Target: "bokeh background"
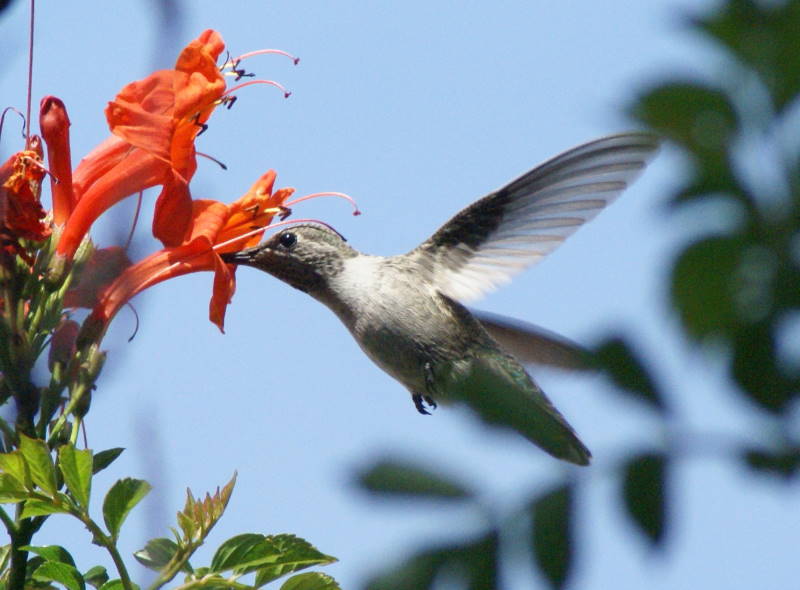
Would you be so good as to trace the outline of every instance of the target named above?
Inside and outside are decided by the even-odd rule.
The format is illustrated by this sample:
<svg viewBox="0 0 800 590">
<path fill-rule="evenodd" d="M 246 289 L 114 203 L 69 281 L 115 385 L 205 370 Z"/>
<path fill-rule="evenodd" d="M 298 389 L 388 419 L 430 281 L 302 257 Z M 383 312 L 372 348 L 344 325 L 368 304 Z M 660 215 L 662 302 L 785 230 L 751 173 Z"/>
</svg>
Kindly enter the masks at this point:
<svg viewBox="0 0 800 590">
<path fill-rule="evenodd" d="M 243 89 L 232 110 L 215 112 L 197 147 L 226 163 L 227 172 L 202 159 L 192 188 L 194 197 L 235 200 L 267 169 L 278 170 L 278 186 L 295 186 L 300 194 L 327 190 L 344 191 L 357 199 L 364 215 L 354 218 L 344 202 L 319 200 L 297 207 L 296 216 L 326 219 L 363 252 L 388 255 L 413 248 L 460 208 L 545 159 L 578 143 L 632 128 L 624 109 L 646 85 L 676 71 L 702 79 L 723 66 L 713 49 L 684 30 L 683 20 L 711 3 L 683 0 L 580 2 L 264 2 L 39 1 L 37 8 L 34 107 L 45 93 L 62 97 L 70 113 L 74 162 L 108 134 L 102 109 L 123 85 L 158 67 L 170 67 L 181 47 L 207 27 L 220 31 L 233 55 L 269 46 L 290 51 L 302 59 L 298 66 L 279 56 L 256 57 L 246 63 L 247 70 L 284 83 L 294 94 L 286 100 L 272 87 Z M 135 511 L 122 547 L 130 554 L 152 537 L 164 536 L 189 487 L 198 494 L 222 484 L 238 469 L 238 484 L 227 513 L 211 537 L 216 543 L 239 532 L 294 532 L 341 561 L 325 569 L 349 589 L 424 543 L 448 539 L 480 527 L 482 519 L 470 511 L 443 505 L 377 501 L 354 484 L 356 471 L 387 454 L 411 458 L 472 483 L 490 507 L 500 513 L 519 502 L 518 490 L 547 485 L 565 468 L 515 435 L 488 431 L 465 411 L 441 408 L 428 418 L 416 413 L 404 389 L 373 366 L 330 312 L 306 296 L 250 269 L 241 269 L 224 336 L 206 318 L 212 275 L 193 275 L 159 285 L 133 301 L 139 316 L 121 311 L 105 341 L 109 354 L 86 430 L 91 449 L 125 446 L 128 450 L 99 480 L 95 495 L 124 474 L 149 479 L 156 489 Z M 574 588 L 787 588 L 796 583 L 796 549 L 800 518 L 798 487 L 750 477 L 743 467 L 701 453 L 677 467 L 666 552 L 655 554 L 623 517 L 614 481 L 602 469 L 631 446 L 662 436 L 651 416 L 599 377 L 536 375 L 594 453 L 597 466 L 584 471 L 578 513 L 586 525 L 579 528 Z M 676 217 L 663 201 L 683 163 L 668 147 L 631 191 L 544 262 L 480 303 L 481 308 L 534 322 L 588 345 L 619 329 L 635 329 L 637 353 L 658 362 L 658 375 L 700 444 L 733 429 L 757 433 L 760 425 L 745 405 L 731 404 L 722 372 L 704 362 L 702 351 L 684 344 L 666 304 L 665 273 L 674 253 L 707 221 L 688 211 Z M 0 16 L 0 94 L 3 106 L 24 107 L 26 86 L 27 3 L 18 1 Z M 103 246 L 126 236 L 134 203 L 124 203 L 92 235 Z M 39 543 L 89 535 L 64 517 L 49 519 Z M 0 144 L 3 157 L 19 148 L 18 121 L 8 119 Z M 132 251 L 135 260 L 156 249 L 144 218 Z M 98 548 L 76 555 L 80 569 L 106 558 Z M 504 574 L 510 586 L 525 587 L 526 574 L 508 567 Z"/>
</svg>

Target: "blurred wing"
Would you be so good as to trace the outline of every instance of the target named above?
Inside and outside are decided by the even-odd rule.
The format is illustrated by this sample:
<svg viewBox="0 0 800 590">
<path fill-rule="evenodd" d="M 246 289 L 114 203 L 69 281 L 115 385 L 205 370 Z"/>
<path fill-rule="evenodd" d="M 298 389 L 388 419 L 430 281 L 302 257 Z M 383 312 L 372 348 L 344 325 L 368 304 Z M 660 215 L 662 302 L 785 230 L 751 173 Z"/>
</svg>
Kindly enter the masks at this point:
<svg viewBox="0 0 800 590">
<path fill-rule="evenodd" d="M 583 224 L 593 218 L 634 181 L 657 152 L 659 143 L 655 136 L 643 133 L 627 133 L 606 137 L 574 148 L 542 164 L 500 189 L 490 194 L 461 211 L 418 248 L 409 253 L 441 292 L 460 301 L 473 300 L 507 282 L 517 273 L 550 253 Z"/>
<path fill-rule="evenodd" d="M 509 353 L 522 363 L 574 371 L 587 371 L 592 369 L 587 360 L 589 353 L 579 345 L 544 328 L 515 319 L 471 308 L 470 311 L 502 349 Z"/>
</svg>

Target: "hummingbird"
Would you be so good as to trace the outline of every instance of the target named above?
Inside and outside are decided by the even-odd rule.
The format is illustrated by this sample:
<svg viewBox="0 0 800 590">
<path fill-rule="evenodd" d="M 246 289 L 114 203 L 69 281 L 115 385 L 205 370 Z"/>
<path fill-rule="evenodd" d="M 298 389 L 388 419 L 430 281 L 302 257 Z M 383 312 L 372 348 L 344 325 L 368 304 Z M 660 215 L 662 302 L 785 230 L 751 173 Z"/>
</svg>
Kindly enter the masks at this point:
<svg viewBox="0 0 800 590">
<path fill-rule="evenodd" d="M 602 210 L 634 181 L 659 149 L 659 139 L 647 133 L 632 132 L 604 137 L 575 147 L 547 161 L 460 211 L 421 245 L 407 253 L 388 257 L 366 255 L 351 247 L 341 235 L 325 223 L 305 223 L 283 229 L 258 246 L 222 255 L 224 262 L 257 268 L 312 296 L 332 310 L 375 364 L 407 388 L 418 412 L 426 414 L 440 402 L 464 402 L 486 421 L 508 425 L 552 456 L 579 465 L 588 465 L 592 454 L 523 366 L 523 362 L 577 369 L 582 360 L 581 349 L 565 339 L 528 324 L 465 308 L 464 303 L 477 299 L 556 249 L 567 237 Z"/>
</svg>

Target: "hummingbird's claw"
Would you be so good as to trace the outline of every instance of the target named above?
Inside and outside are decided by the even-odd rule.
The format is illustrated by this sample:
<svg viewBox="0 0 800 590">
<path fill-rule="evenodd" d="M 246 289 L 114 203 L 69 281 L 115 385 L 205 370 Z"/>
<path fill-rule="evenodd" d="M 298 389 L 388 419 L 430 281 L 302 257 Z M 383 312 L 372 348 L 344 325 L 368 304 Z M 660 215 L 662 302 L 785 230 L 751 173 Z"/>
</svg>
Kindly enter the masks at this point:
<svg viewBox="0 0 800 590">
<path fill-rule="evenodd" d="M 435 409 L 437 408 L 437 403 L 429 396 L 424 396 L 421 394 L 413 394 L 412 398 L 415 406 L 417 410 L 420 414 L 426 415 L 430 415 L 430 412 L 426 409 L 425 404 L 427 404 L 430 408 Z"/>
</svg>

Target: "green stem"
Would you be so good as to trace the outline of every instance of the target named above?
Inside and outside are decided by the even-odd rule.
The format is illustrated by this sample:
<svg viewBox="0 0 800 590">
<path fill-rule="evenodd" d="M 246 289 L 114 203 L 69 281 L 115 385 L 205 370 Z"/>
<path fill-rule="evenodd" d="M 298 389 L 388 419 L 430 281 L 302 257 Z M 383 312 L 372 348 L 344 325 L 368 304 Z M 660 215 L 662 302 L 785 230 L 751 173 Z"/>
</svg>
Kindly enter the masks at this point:
<svg viewBox="0 0 800 590">
<path fill-rule="evenodd" d="M 171 581 L 181 570 L 184 565 L 201 544 L 192 543 L 185 547 L 181 547 L 162 570 L 147 590 L 158 590 L 163 586 Z"/>
<path fill-rule="evenodd" d="M 93 535 L 93 542 L 105 548 L 108 552 L 115 565 L 122 584 L 125 590 L 135 590 L 131 580 L 124 562 L 116 546 L 116 542 L 114 538 L 105 534 L 99 526 L 89 517 L 87 513 L 72 513 L 83 522 L 86 527 Z"/>
<path fill-rule="evenodd" d="M 82 398 L 88 390 L 88 386 L 83 383 L 79 383 L 70 395 L 70 399 L 65 408 L 59 416 L 48 437 L 47 441 L 50 443 L 56 439 L 56 436 L 64 426 L 68 418 L 80 402 Z"/>
<path fill-rule="evenodd" d="M 17 505 L 17 522 L 12 524 L 13 528 L 13 532 L 9 530 L 11 539 L 11 566 L 8 585 L 8 590 L 24 590 L 27 574 L 28 552 L 20 549 L 22 547 L 30 544 L 35 528 L 30 520 L 20 520 L 20 516 L 23 502 Z"/>
</svg>

